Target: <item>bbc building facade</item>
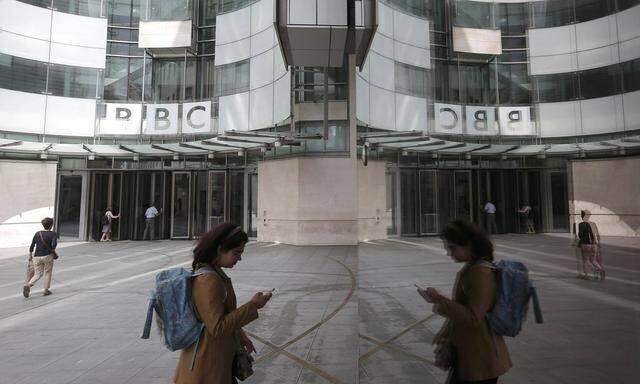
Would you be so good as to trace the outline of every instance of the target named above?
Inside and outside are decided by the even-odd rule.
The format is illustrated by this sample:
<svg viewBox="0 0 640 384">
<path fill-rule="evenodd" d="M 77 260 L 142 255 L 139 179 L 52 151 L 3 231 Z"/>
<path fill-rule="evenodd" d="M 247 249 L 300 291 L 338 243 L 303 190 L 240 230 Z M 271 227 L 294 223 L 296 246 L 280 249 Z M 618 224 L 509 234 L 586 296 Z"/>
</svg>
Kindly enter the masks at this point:
<svg viewBox="0 0 640 384">
<path fill-rule="evenodd" d="M 0 198 L 0 247 L 28 243 L 42 216 L 53 216 L 62 239 L 98 240 L 101 219 L 107 207 L 122 215 L 113 226 L 113 240 L 142 239 L 145 210 L 153 201 L 160 210 L 155 238 L 194 238 L 221 222 L 234 221 L 259 240 L 295 244 L 353 244 L 366 239 L 437 234 L 448 221 L 458 217 L 484 225 L 483 205 L 494 202 L 499 233 L 516 233 L 526 230 L 520 207 L 531 206 L 530 218 L 537 232 L 570 232 L 582 209 L 590 210 L 603 235 L 640 237 L 640 0 L 111 0 L 0 0 Z"/>
</svg>

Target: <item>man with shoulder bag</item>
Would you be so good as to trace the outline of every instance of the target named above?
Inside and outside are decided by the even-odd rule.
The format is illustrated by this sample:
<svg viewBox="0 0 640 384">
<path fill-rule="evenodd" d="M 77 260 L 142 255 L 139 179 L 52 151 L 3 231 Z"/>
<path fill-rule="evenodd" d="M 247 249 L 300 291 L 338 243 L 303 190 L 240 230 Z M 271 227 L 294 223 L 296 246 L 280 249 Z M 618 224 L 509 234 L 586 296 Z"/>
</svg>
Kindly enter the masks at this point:
<svg viewBox="0 0 640 384">
<path fill-rule="evenodd" d="M 53 224 L 53 219 L 47 217 L 41 221 L 45 231 L 38 231 L 34 236 L 29 251 L 29 264 L 33 264 L 33 275 L 23 287 L 23 297 L 28 298 L 30 294 L 31 288 L 44 274 L 44 288 L 43 295 L 45 296 L 53 294 L 50 290 L 53 266 L 53 262 L 59 257 L 55 249 L 57 246 L 57 240 L 58 236 L 56 232 L 51 231 Z M 27 275 L 29 275 L 29 265 Z"/>
</svg>

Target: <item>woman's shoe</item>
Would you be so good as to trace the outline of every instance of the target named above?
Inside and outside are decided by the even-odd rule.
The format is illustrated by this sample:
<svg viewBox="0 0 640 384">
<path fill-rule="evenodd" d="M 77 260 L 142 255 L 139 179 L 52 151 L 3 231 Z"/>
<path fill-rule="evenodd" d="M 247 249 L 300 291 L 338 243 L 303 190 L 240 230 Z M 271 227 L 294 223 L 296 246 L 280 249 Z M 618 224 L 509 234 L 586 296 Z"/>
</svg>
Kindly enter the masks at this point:
<svg viewBox="0 0 640 384">
<path fill-rule="evenodd" d="M 605 270 L 601 269 L 600 272 L 600 280 L 604 281 L 605 279 Z"/>
<path fill-rule="evenodd" d="M 43 296 L 47 296 L 52 294 L 52 292 L 50 290 L 46 289 L 45 289 L 43 293 Z"/>
<path fill-rule="evenodd" d="M 26 298 L 28 298 L 30 293 L 30 286 L 28 285 L 24 285 L 23 288 L 23 296 Z"/>
</svg>

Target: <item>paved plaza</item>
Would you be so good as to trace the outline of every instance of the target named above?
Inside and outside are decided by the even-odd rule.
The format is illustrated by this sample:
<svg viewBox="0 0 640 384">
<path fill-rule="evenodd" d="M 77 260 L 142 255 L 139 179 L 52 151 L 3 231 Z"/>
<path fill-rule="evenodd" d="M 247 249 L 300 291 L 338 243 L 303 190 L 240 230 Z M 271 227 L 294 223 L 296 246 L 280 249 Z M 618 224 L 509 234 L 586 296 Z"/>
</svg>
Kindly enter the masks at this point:
<svg viewBox="0 0 640 384">
<path fill-rule="evenodd" d="M 442 383 L 446 376 L 431 365 L 433 357 L 430 340 L 443 322 L 415 292 L 414 283 L 434 286 L 449 295 L 458 267 L 445 255 L 439 238 L 404 238 L 365 242 L 357 246 L 296 247 L 282 244 L 250 243 L 240 263 L 230 272 L 240 304 L 248 300 L 255 291 L 276 288 L 276 295 L 260 314 L 260 318 L 246 327 L 258 348 L 254 376 L 245 383 Z M 164 349 L 154 328 L 151 340 L 139 339 L 154 274 L 167 267 L 190 264 L 191 241 L 135 242 L 125 241 L 109 243 L 81 243 L 64 247 L 54 269 L 53 296 L 41 296 L 41 281 L 34 287 L 31 298 L 23 299 L 21 292 L 25 269 L 23 253 L 0 252 L 0 383 L 14 384 L 47 383 L 170 383 L 179 355 Z M 497 235 L 497 257 L 526 261 L 536 281 L 546 322 L 539 326 L 530 319 L 520 336 L 507 340 L 515 367 L 501 379 L 501 383 L 633 383 L 640 358 L 640 244 L 637 240 L 608 238 L 603 248 L 608 274 L 605 282 L 586 281 L 575 279 L 576 256 L 567 236 L 535 235 Z"/>
</svg>

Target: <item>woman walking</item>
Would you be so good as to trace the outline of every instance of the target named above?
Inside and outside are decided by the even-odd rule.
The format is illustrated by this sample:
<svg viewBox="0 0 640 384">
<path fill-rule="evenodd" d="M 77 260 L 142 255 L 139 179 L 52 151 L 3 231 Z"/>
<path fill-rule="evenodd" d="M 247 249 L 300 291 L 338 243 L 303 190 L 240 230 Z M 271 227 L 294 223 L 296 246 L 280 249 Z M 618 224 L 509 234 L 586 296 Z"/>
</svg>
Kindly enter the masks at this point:
<svg viewBox="0 0 640 384">
<path fill-rule="evenodd" d="M 206 273 L 195 276 L 192 285 L 192 298 L 198 318 L 204 323 L 204 329 L 199 342 L 186 349 L 182 350 L 174 378 L 174 384 L 228 384 L 237 383 L 232 372 L 233 361 L 240 347 L 250 353 L 255 351 L 253 344 L 241 328 L 258 318 L 258 311 L 271 299 L 271 293 L 257 292 L 250 301 L 240 307 L 236 307 L 236 298 L 231 280 L 222 270 L 222 268 L 232 268 L 240 260 L 249 236 L 239 227 L 233 224 L 223 223 L 203 235 L 195 248 L 192 266 L 194 271 L 203 268 L 211 268 L 216 273 Z M 197 348 L 192 370 L 192 360 L 194 356 L 194 348 Z"/>
<path fill-rule="evenodd" d="M 102 242 L 107 241 L 111 241 L 111 237 L 112 223 L 113 219 L 116 219 L 120 217 L 120 215 L 113 215 L 111 207 L 108 207 L 102 219 L 102 236 L 100 240 Z"/>
<path fill-rule="evenodd" d="M 36 232 L 29 249 L 29 259 L 33 262 L 34 272 L 34 276 L 23 286 L 23 296 L 28 299 L 31 289 L 36 282 L 44 275 L 44 288 L 43 295 L 46 296 L 52 294 L 50 290 L 54 259 L 57 258 L 55 251 L 58 236 L 56 232 L 51 231 L 54 222 L 52 218 L 47 217 L 40 222 L 45 230 Z"/>
<path fill-rule="evenodd" d="M 591 214 L 588 210 L 581 210 L 581 217 L 583 221 L 578 224 L 578 245 L 580 249 L 582 258 L 582 274 L 578 274 L 578 278 L 585 279 L 589 279 L 589 274 L 587 266 L 589 264 L 594 273 L 595 277 L 604 280 L 605 278 L 605 271 L 602 262 L 603 262 L 600 247 L 600 237 L 595 224 L 589 221 Z"/>
<path fill-rule="evenodd" d="M 441 294 L 434 288 L 418 289 L 419 294 L 428 302 L 435 304 L 434 311 L 447 319 L 443 327 L 433 341 L 436 346 L 436 366 L 446 370 L 450 370 L 448 384 L 489 384 L 498 382 L 498 378 L 509 370 L 512 364 L 506 345 L 502 337 L 494 333 L 485 321 L 485 315 L 492 310 L 496 299 L 496 280 L 490 264 L 493 260 L 493 245 L 487 236 L 476 226 L 461 220 L 457 220 L 447 225 L 441 235 L 449 256 L 457 263 L 464 263 L 462 269 L 458 272 L 453 292 L 453 300 Z"/>
</svg>

